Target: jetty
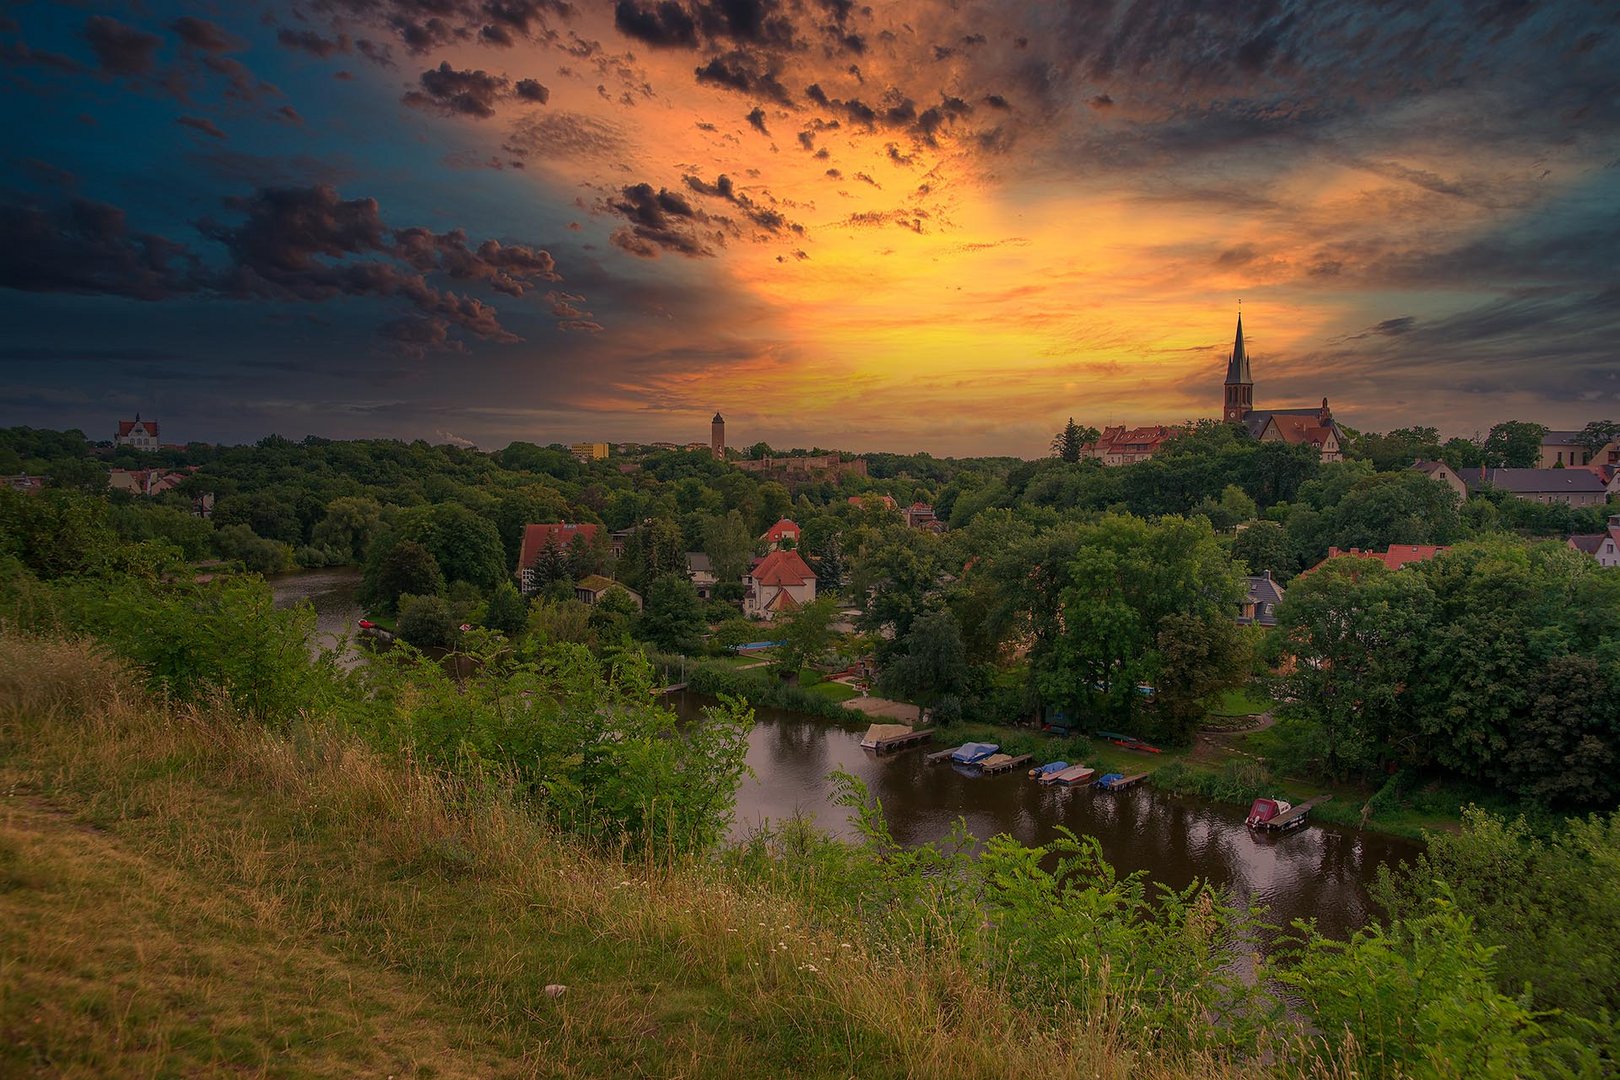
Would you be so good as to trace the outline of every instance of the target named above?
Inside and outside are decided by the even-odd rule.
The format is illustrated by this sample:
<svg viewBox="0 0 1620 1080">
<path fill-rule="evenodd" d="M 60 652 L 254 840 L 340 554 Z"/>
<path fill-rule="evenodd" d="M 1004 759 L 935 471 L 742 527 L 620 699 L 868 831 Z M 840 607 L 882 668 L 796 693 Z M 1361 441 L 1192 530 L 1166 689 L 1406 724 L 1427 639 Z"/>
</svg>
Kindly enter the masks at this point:
<svg viewBox="0 0 1620 1080">
<path fill-rule="evenodd" d="M 1094 768 L 1083 765 L 1075 765 L 1040 778 L 1040 782 L 1062 786 L 1074 786 L 1088 783 L 1097 772 Z"/>
<path fill-rule="evenodd" d="M 1117 791 L 1126 789 L 1142 782 L 1147 779 L 1149 773 L 1144 772 L 1130 775 L 1125 775 L 1114 773 L 1104 775 L 1095 781 L 1095 786 L 1105 791 Z"/>
<path fill-rule="evenodd" d="M 981 771 L 984 775 L 993 775 L 1013 769 L 1032 760 L 1033 754 L 1024 754 L 1015 756 L 1003 753 L 997 753 L 982 761 L 979 766 Z"/>
<path fill-rule="evenodd" d="M 933 765 L 942 764 L 951 760 L 952 755 L 956 753 L 959 747 L 952 747 L 950 748 L 926 754 L 924 759 L 926 764 Z"/>
<path fill-rule="evenodd" d="M 927 740 L 933 735 L 933 728 L 914 729 L 908 725 L 886 724 L 872 724 L 861 740 L 861 747 L 879 753 L 889 752 L 908 747 Z"/>
</svg>

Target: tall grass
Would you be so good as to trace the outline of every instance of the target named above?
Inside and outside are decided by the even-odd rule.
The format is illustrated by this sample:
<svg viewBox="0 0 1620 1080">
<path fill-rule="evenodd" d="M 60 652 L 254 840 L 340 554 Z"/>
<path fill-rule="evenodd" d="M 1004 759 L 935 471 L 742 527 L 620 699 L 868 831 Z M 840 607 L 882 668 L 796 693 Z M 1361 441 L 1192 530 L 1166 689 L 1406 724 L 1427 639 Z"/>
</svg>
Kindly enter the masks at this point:
<svg viewBox="0 0 1620 1080">
<path fill-rule="evenodd" d="M 549 827 L 497 772 L 469 779 L 380 752 L 313 715 L 275 730 L 244 718 L 223 694 L 182 703 L 150 696 L 137 673 L 88 642 L 0 636 L 0 787 L 31 800 L 26 815 L 8 801 L 4 850 L 53 851 L 48 888 L 0 865 L 7 921 L 7 955 L 22 959 L 0 968 L 0 1069 L 41 1065 L 65 1074 L 188 1074 L 225 1068 L 291 1075 L 366 1071 L 383 1045 L 394 1047 L 403 1071 L 477 1075 L 864 1076 L 1236 1076 L 1269 1071 L 1194 1053 L 1165 1053 L 1125 1037 L 1116 1011 L 1026 1006 L 949 939 L 927 946 L 927 911 L 895 913 L 919 930 L 911 949 L 895 934 L 871 939 L 758 872 L 665 851 L 628 856 L 577 842 Z M 98 939 L 108 925 L 151 936 L 154 951 L 136 963 Z M 80 863 L 40 839 L 50 820 L 76 822 L 86 851 Z M 127 873 L 143 884 L 141 904 L 108 905 L 104 878 Z M 346 986 L 327 997 L 294 992 L 306 968 Z M 191 1010 L 150 1007 L 169 993 L 200 1002 Z M 189 941 L 156 931 L 177 921 L 197 932 Z M 95 987 L 125 986 L 128 998 L 102 1000 Z M 265 968 L 278 947 L 286 962 Z"/>
</svg>

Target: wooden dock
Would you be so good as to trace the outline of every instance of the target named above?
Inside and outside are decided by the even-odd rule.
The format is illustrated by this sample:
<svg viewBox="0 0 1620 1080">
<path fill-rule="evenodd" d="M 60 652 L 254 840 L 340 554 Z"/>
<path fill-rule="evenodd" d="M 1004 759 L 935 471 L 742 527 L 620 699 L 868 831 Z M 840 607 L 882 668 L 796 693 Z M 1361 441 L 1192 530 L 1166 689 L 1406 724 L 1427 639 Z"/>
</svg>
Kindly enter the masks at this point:
<svg viewBox="0 0 1620 1080">
<path fill-rule="evenodd" d="M 1311 809 L 1332 799 L 1331 793 L 1315 797 L 1295 806 L 1265 822 L 1258 823 L 1256 827 L 1270 831 L 1283 831 L 1303 825 L 1305 820 Z"/>
<path fill-rule="evenodd" d="M 993 755 L 981 763 L 979 767 L 984 775 L 993 775 L 1013 769 L 1032 760 L 1033 754 L 1024 754 L 1016 756 L 998 753 Z"/>
<path fill-rule="evenodd" d="M 925 763 L 931 765 L 943 764 L 949 762 L 952 755 L 961 747 L 957 746 L 942 750 L 928 753 L 925 757 Z"/>
<path fill-rule="evenodd" d="M 1096 769 L 1083 765 L 1075 765 L 1056 773 L 1050 774 L 1042 778 L 1040 782 L 1061 786 L 1072 786 L 1089 783 L 1096 774 Z"/>
<path fill-rule="evenodd" d="M 1146 780 L 1149 774 L 1144 772 L 1106 781 L 1098 781 L 1097 786 L 1108 791 L 1118 791 L 1126 789 Z"/>
<path fill-rule="evenodd" d="M 928 740 L 933 735 L 933 728 L 913 729 L 904 725 L 893 725 L 875 724 L 870 727 L 863 738 L 861 744 L 862 748 L 872 750 L 877 753 L 886 753 L 914 745 Z"/>
</svg>

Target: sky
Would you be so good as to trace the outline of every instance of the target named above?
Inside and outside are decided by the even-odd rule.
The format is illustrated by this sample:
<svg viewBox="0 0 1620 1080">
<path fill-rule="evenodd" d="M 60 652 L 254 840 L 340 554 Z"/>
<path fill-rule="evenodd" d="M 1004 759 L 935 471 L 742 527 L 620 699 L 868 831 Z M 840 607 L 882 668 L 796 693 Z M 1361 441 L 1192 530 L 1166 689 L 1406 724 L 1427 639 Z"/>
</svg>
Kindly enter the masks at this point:
<svg viewBox="0 0 1620 1080">
<path fill-rule="evenodd" d="M 1240 301 L 1259 409 L 1330 402 L 1340 422 L 1367 431 L 1426 424 L 1467 436 L 1509 417 L 1572 428 L 1620 411 L 1620 7 L 1592 2 L 950 0 L 861 5 L 848 0 L 328 0 L 287 3 L 19 3 L 0 8 L 0 89 L 7 119 L 0 178 L 0 423 L 80 429 L 99 439 L 135 413 L 161 421 L 164 441 L 250 441 L 266 434 L 417 438 L 498 448 L 511 441 L 703 441 L 718 409 L 732 444 L 1036 456 L 1068 418 L 1100 427 L 1216 416 Z"/>
</svg>

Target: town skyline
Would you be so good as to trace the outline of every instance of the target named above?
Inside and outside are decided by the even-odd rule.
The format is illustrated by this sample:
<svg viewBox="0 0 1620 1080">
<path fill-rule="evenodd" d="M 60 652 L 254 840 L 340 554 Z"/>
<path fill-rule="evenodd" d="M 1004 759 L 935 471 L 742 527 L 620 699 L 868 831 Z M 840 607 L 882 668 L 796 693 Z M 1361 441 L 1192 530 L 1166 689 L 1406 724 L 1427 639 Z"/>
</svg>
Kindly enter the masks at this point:
<svg viewBox="0 0 1620 1080">
<path fill-rule="evenodd" d="M 273 4 L 249 15 L 179 3 L 24 7 L 0 24 L 0 67 L 17 122 L 0 211 L 0 322 L 7 422 L 97 432 L 138 411 L 199 442 L 250 442 L 268 433 L 462 442 L 701 442 L 717 408 L 740 445 L 1039 457 L 1068 416 L 1099 428 L 1217 417 L 1239 297 L 1262 407 L 1306 407 L 1327 396 L 1343 425 L 1364 431 L 1428 425 L 1465 438 L 1511 418 L 1567 429 L 1620 412 L 1616 284 L 1620 42 L 1576 4 L 1471 13 L 1443 5 L 1207 10 L 1171 1 L 1089 9 L 1002 4 L 564 3 Z"/>
</svg>

